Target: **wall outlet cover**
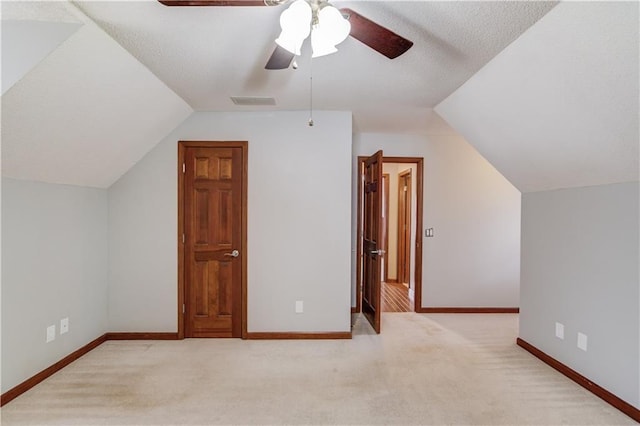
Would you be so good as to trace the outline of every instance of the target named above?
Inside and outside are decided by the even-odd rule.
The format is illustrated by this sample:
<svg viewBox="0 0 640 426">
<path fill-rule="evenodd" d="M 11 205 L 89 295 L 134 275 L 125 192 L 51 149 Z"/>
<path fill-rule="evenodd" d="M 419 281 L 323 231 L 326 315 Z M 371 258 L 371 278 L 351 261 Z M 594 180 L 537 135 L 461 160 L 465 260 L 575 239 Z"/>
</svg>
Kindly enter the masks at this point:
<svg viewBox="0 0 640 426">
<path fill-rule="evenodd" d="M 587 351 L 587 335 L 584 334 L 579 332 L 577 336 L 577 347 L 582 350 L 585 351 Z"/>
<path fill-rule="evenodd" d="M 556 322 L 555 325 L 555 336 L 560 339 L 564 340 L 564 325 L 561 323 Z"/>
<path fill-rule="evenodd" d="M 60 333 L 61 335 L 67 333 L 69 330 L 69 319 L 68 317 L 60 320 Z"/>
<path fill-rule="evenodd" d="M 55 325 L 51 325 L 47 327 L 46 332 L 46 342 L 48 343 L 54 340 L 55 340 L 56 332 L 56 327 Z"/>
<path fill-rule="evenodd" d="M 298 313 L 303 313 L 303 301 L 296 301 L 295 304 L 295 312 Z"/>
</svg>

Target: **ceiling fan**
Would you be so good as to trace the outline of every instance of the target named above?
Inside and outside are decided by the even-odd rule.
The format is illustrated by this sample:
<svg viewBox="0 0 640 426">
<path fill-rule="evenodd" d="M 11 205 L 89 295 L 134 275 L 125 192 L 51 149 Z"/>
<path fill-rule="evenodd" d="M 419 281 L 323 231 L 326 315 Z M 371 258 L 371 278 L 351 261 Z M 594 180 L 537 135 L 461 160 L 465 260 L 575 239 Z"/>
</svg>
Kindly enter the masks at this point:
<svg viewBox="0 0 640 426">
<path fill-rule="evenodd" d="M 368 19 L 349 8 L 342 8 L 338 11 L 348 23 L 348 34 L 388 58 L 393 59 L 403 54 L 412 46 L 413 42 Z M 297 4 L 308 4 L 313 17 L 308 23 L 316 29 L 319 11 L 330 5 L 327 0 L 306 0 L 302 1 L 284 0 L 157 0 L 165 6 L 278 6 L 286 3 L 293 2 L 292 6 L 285 13 L 289 12 Z M 309 33 L 308 31 L 298 42 L 297 51 L 295 47 L 282 47 L 288 45 L 281 43 L 282 35 L 276 42 L 276 47 L 264 68 L 272 70 L 288 69 L 299 50 L 299 46 Z M 321 54 L 335 52 L 335 45 L 342 41 L 342 39 Z M 312 33 L 312 46 L 315 41 Z M 315 54 L 315 45 L 314 48 L 314 56 L 321 56 Z M 281 25 L 284 18 L 281 17 Z M 345 33 L 343 39 L 348 35 Z"/>
</svg>

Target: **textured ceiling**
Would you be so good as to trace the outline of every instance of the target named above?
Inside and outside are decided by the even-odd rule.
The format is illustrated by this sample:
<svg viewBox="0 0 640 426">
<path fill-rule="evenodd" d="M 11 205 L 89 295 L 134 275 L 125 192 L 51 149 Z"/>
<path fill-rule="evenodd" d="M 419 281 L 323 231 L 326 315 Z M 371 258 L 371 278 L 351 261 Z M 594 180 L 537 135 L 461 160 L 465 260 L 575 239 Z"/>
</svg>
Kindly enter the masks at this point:
<svg viewBox="0 0 640 426">
<path fill-rule="evenodd" d="M 639 180 L 639 19 L 637 2 L 562 2 L 435 109 L 508 179 L 523 192 Z"/>
<path fill-rule="evenodd" d="M 76 10 L 69 8 L 66 1 L 27 1 L 3 0 L 0 5 L 1 6 L 2 20 L 24 20 L 41 21 L 65 23 L 80 23 L 85 21 L 82 17 Z"/>
<path fill-rule="evenodd" d="M 2 176 L 31 180 L 107 188 L 192 112 L 189 106 L 94 23 L 87 18 L 79 29 L 7 91 L 2 97 Z M 29 20 L 40 19 L 37 13 L 27 5 L 22 9 Z M 66 22 L 64 14 L 44 18 Z M 76 13 L 74 6 L 63 3 L 72 17 Z M 17 44 L 30 40 L 15 40 Z M 46 6 L 42 9 L 48 12 L 52 10 Z"/>
<path fill-rule="evenodd" d="M 119 2 L 75 1 L 76 5 L 197 111 L 245 111 L 250 108 L 233 105 L 230 96 L 273 96 L 277 106 L 253 108 L 259 110 L 298 110 L 308 108 L 310 103 L 310 77 L 313 72 L 313 107 L 317 109 L 353 111 L 355 131 L 372 132 L 428 132 L 425 117 L 431 109 L 468 79 L 486 63 L 553 7 L 555 2 L 431 2 L 402 1 L 384 2 L 370 1 L 333 2 L 337 7 L 348 7 L 413 41 L 414 45 L 404 56 L 390 60 L 350 37 L 339 46 L 339 53 L 315 59 L 311 68 L 308 45 L 298 61 L 299 70 L 266 71 L 264 66 L 274 47 L 274 40 L 279 32 L 279 15 L 285 7 L 166 7 L 154 1 L 140 2 L 135 1 Z"/>
<path fill-rule="evenodd" d="M 2 50 L 2 95 L 49 54 L 81 27 L 81 23 L 35 21 L 31 20 L 11 20 L 2 22 L 1 30 Z"/>
<path fill-rule="evenodd" d="M 74 8 L 70 8 L 66 2 L 18 1 L 2 1 L 0 5 L 0 10 L 2 18 L 1 28 L 2 76 L 2 95 L 49 54 L 83 25 L 83 21 L 79 17 L 80 13 Z"/>
<path fill-rule="evenodd" d="M 448 133 L 453 126 L 522 192 L 637 180 L 639 172 L 638 57 L 638 2 L 569 2 L 558 4 L 551 2 L 475 2 L 335 1 L 336 6 L 349 7 L 415 42 L 413 49 L 391 61 L 351 38 L 339 46 L 339 53 L 309 62 L 308 45 L 299 61 L 299 70 L 268 71 L 263 68 L 273 48 L 282 7 L 167 8 L 154 0 L 141 2 L 42 2 L 2 1 L 2 22 L 21 20 L 42 37 L 9 37 L 10 49 L 3 38 L 3 70 L 24 60 L 24 68 L 15 74 L 22 78 L 2 95 L 2 175 L 49 182 L 108 187 L 195 109 L 221 111 L 296 110 L 309 108 L 309 77 L 313 72 L 313 108 L 353 111 L 355 132 L 418 133 Z M 278 104 L 272 107 L 245 107 L 233 105 L 229 96 L 273 96 Z M 25 53 L 18 61 L 9 56 L 8 51 Z M 434 109 L 448 121 L 444 123 Z"/>
</svg>

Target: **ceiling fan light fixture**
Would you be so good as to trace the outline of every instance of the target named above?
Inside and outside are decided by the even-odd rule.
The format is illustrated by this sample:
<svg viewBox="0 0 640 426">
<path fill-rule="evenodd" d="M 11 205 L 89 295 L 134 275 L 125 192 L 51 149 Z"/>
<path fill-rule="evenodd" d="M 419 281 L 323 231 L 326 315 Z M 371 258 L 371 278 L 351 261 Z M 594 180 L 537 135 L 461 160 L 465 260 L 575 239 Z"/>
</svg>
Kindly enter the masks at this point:
<svg viewBox="0 0 640 426">
<path fill-rule="evenodd" d="M 318 18 L 319 22 L 316 29 L 321 29 L 328 39 L 335 45 L 342 43 L 350 34 L 351 26 L 348 20 L 344 18 L 339 10 L 332 6 L 328 5 L 318 11 Z"/>
<path fill-rule="evenodd" d="M 307 0 L 296 0 L 280 16 L 281 33 L 275 41 L 282 48 L 295 55 L 300 55 L 303 42 L 311 32 L 312 57 L 318 57 L 337 52 L 336 46 L 347 38 L 350 32 L 351 26 L 348 20 L 344 18 L 339 10 L 325 3 L 321 5 L 313 2 L 313 7 Z"/>
<path fill-rule="evenodd" d="M 339 10 L 331 6 L 327 5 L 318 11 L 318 24 L 312 28 L 311 41 L 313 53 L 312 57 L 318 57 L 337 52 L 336 45 L 344 41 L 349 35 L 351 27 L 349 22 L 342 15 Z"/>
<path fill-rule="evenodd" d="M 314 29 L 311 34 L 312 58 L 315 58 L 331 54 L 337 52 L 337 49 L 334 44 L 327 40 L 327 38 L 322 36 L 322 33 Z"/>
<path fill-rule="evenodd" d="M 304 40 L 308 37 L 311 30 L 310 24 L 312 17 L 312 10 L 310 5 L 304 0 L 296 0 L 293 4 L 280 15 L 280 23 L 282 30 L 280 36 L 275 40 L 278 45 L 290 52 L 296 55 L 300 55 L 300 50 Z"/>
</svg>

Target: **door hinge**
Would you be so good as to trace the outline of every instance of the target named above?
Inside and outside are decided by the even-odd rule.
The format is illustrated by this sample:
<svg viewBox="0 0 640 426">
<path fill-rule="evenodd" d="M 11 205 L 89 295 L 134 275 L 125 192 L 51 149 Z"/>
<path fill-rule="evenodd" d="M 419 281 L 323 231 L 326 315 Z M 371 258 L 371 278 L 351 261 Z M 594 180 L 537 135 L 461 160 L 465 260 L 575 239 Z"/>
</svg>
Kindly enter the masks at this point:
<svg viewBox="0 0 640 426">
<path fill-rule="evenodd" d="M 182 168 L 182 172 L 185 173 L 186 169 L 186 165 L 187 164 L 183 163 Z"/>
<path fill-rule="evenodd" d="M 182 235 L 182 243 L 184 244 L 186 242 L 186 238 L 184 232 Z"/>
<path fill-rule="evenodd" d="M 186 312 L 186 306 L 184 303 L 183 306 L 182 313 L 185 314 Z"/>
</svg>

